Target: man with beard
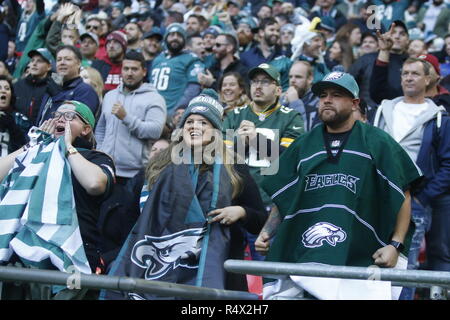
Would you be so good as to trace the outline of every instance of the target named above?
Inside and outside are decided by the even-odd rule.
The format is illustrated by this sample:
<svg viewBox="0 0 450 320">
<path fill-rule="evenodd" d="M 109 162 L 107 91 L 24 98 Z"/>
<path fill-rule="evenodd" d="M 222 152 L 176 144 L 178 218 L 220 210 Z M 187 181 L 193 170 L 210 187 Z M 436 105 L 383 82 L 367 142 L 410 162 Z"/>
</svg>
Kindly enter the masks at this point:
<svg viewBox="0 0 450 320">
<path fill-rule="evenodd" d="M 260 40 L 259 45 L 253 47 L 241 54 L 241 61 L 247 69 L 251 69 L 263 63 L 267 63 L 272 65 L 279 71 L 281 78 L 281 85 L 283 90 L 288 89 L 288 75 L 290 67 L 292 63 L 290 59 L 282 54 L 282 49 L 279 44 L 280 36 L 280 27 L 276 19 L 270 16 L 262 21 L 258 32 Z"/>
<path fill-rule="evenodd" d="M 180 23 L 174 23 L 168 26 L 164 39 L 167 49 L 154 59 L 152 69 L 149 75 L 149 82 L 153 84 L 161 95 L 165 98 L 169 115 L 180 105 L 188 104 L 191 99 L 199 94 L 201 87 L 196 76 L 204 71 L 204 65 L 196 55 L 184 49 L 187 37 L 186 32 Z"/>
<path fill-rule="evenodd" d="M 255 244 L 257 250 L 263 254 L 269 253 L 265 261 L 320 264 L 367 267 L 373 265 L 392 268 L 396 266 L 400 254 L 407 254 L 411 235 L 408 231 L 411 215 L 410 188 L 422 175 L 406 152 L 388 134 L 374 127 L 355 120 L 353 114 L 359 107 L 359 88 L 353 77 L 347 73 L 333 72 L 326 75 L 323 80 L 313 85 L 312 90 L 319 98 L 319 115 L 323 123 L 297 139 L 279 158 L 279 170 L 276 176 L 268 177 L 262 182 L 262 187 L 276 204 Z M 301 297 L 304 290 L 318 299 L 391 299 L 391 287 L 371 291 L 364 281 L 357 283 L 343 279 L 329 280 L 326 286 L 321 286 L 319 281 L 306 281 L 302 278 L 285 276 L 277 279 L 265 279 L 264 299 L 276 298 L 277 294 Z"/>
<path fill-rule="evenodd" d="M 149 140 L 155 140 L 160 137 L 166 120 L 166 105 L 164 100 L 152 85 L 144 82 L 146 71 L 144 58 L 141 53 L 130 51 L 126 53 L 122 66 L 122 84 L 105 95 L 102 105 L 102 112 L 95 131 L 98 149 L 110 155 L 116 164 L 117 183 L 124 184 L 144 167 L 143 159 L 147 159 Z"/>
<path fill-rule="evenodd" d="M 128 43 L 127 38 L 124 32 L 118 31 L 114 31 L 108 35 L 106 39 L 106 43 L 107 57 L 103 60 L 96 60 L 92 63 L 92 67 L 98 70 L 102 76 L 104 83 L 104 89 L 106 92 L 111 90 L 116 89 L 121 82 L 121 76 L 122 62 L 124 58 Z"/>
<path fill-rule="evenodd" d="M 247 69 L 238 58 L 236 58 L 235 54 L 237 50 L 238 43 L 235 37 L 227 33 L 223 33 L 216 38 L 215 47 L 214 45 L 215 64 L 208 68 L 206 74 L 199 74 L 199 81 L 202 86 L 207 87 L 211 87 L 218 91 L 217 82 L 224 74 L 231 72 L 237 72 L 242 75 L 247 75 Z"/>
<path fill-rule="evenodd" d="M 257 23 L 255 21 L 252 17 L 247 17 L 240 20 L 236 30 L 237 32 L 239 43 L 239 52 L 242 53 L 256 46 L 257 46 L 257 42 L 254 40 L 254 36 L 258 29 Z"/>
<path fill-rule="evenodd" d="M 127 50 L 134 50 L 140 52 L 142 51 L 142 43 L 141 38 L 143 34 L 142 31 L 141 27 L 137 23 L 133 22 L 129 22 L 129 23 L 125 25 L 124 30 L 127 36 L 128 43 L 127 48 Z"/>
<path fill-rule="evenodd" d="M 271 17 L 265 19 L 261 22 L 260 27 L 258 33 L 260 41 L 258 45 L 246 51 L 241 54 L 241 59 L 242 63 L 250 69 L 259 65 L 262 63 L 269 63 L 276 57 L 281 56 L 281 48 L 278 43 L 280 38 L 280 27 L 278 23 L 275 18 Z"/>
<path fill-rule="evenodd" d="M 313 82 L 313 70 L 311 65 L 305 61 L 296 61 L 291 67 L 289 74 L 289 89 L 283 94 L 281 102 L 284 106 L 294 109 L 302 115 L 305 131 L 310 131 L 313 127 L 319 123 L 317 108 L 319 98 L 310 90 Z"/>
</svg>

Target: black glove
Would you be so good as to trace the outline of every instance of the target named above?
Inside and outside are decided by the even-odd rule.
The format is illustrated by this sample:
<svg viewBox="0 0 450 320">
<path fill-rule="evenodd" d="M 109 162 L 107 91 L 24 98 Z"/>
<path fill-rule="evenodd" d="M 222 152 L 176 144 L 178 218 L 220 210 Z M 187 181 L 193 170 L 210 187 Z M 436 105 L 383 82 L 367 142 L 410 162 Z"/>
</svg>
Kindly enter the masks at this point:
<svg viewBox="0 0 450 320">
<path fill-rule="evenodd" d="M 11 113 L 1 112 L 0 113 L 0 128 L 3 129 L 8 129 L 8 130 L 14 127 L 15 123 L 15 121 Z"/>
</svg>

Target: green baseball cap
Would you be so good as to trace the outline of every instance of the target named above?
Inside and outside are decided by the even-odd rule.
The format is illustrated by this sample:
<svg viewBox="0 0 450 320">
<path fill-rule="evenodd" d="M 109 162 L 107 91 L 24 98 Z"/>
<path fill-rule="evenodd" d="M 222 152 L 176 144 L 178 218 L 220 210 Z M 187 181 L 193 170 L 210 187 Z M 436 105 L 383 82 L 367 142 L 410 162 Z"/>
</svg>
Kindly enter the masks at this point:
<svg viewBox="0 0 450 320">
<path fill-rule="evenodd" d="M 85 104 L 81 102 L 73 100 L 67 100 L 62 103 L 62 104 L 58 109 L 65 105 L 69 104 L 74 106 L 74 111 L 77 113 L 93 128 L 95 127 L 95 118 L 90 108 Z"/>
<path fill-rule="evenodd" d="M 279 86 L 280 82 L 280 75 L 277 69 L 270 65 L 266 63 L 263 63 L 258 66 L 250 70 L 248 74 L 250 80 L 251 79 L 258 73 L 262 72 L 266 74 L 275 81 L 276 81 Z"/>
<path fill-rule="evenodd" d="M 53 56 L 48 49 L 44 48 L 40 48 L 33 50 L 29 51 L 28 56 L 29 57 L 31 58 L 37 54 L 43 57 L 50 65 L 54 65 L 55 64 L 55 60 Z"/>
<path fill-rule="evenodd" d="M 337 87 L 343 89 L 351 95 L 354 99 L 359 99 L 359 87 L 356 81 L 352 75 L 348 73 L 334 71 L 324 76 L 322 80 L 314 84 L 311 89 L 313 93 L 317 96 L 321 94 L 324 89 L 333 87 Z"/>
</svg>

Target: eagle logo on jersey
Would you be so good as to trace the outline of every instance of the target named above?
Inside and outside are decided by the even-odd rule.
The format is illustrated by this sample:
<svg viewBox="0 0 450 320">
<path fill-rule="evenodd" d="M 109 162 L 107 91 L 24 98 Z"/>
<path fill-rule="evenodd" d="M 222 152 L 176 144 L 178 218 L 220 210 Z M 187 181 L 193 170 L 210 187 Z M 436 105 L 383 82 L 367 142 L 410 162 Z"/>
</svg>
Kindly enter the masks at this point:
<svg viewBox="0 0 450 320">
<path fill-rule="evenodd" d="M 207 228 L 194 228 L 167 235 L 162 237 L 145 236 L 145 239 L 139 241 L 134 245 L 131 256 L 132 262 L 138 266 L 146 269 L 145 276 L 145 280 L 152 280 L 160 278 L 166 274 L 169 270 L 173 270 L 179 267 L 194 268 L 198 267 L 197 257 L 198 257 L 201 249 L 200 244 L 202 238 Z"/>
<path fill-rule="evenodd" d="M 303 233 L 302 238 L 302 242 L 305 247 L 310 248 L 315 248 L 320 247 L 326 242 L 330 245 L 334 247 L 337 243 L 342 242 L 346 240 L 347 236 L 346 232 L 341 228 L 330 223 L 326 222 L 320 222 L 315 224 Z"/>
</svg>

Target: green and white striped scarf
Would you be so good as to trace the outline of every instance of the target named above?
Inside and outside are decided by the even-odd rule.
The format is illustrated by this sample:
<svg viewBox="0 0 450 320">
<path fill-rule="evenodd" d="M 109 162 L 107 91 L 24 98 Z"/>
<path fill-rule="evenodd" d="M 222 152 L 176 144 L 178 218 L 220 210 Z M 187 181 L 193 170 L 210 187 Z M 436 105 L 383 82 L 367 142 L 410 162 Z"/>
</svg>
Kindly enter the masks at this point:
<svg viewBox="0 0 450 320">
<path fill-rule="evenodd" d="M 64 136 L 56 140 L 49 137 L 17 156 L 14 165 L 0 186 L 0 262 L 7 262 L 11 257 L 13 253 L 17 254 L 25 265 L 43 269 L 57 269 L 67 272 L 73 272 L 73 268 L 80 272 L 90 274 L 91 270 L 84 249 L 78 223 L 72 184 L 70 164 L 65 156 L 66 148 Z"/>
</svg>

